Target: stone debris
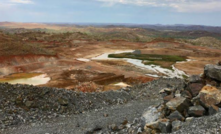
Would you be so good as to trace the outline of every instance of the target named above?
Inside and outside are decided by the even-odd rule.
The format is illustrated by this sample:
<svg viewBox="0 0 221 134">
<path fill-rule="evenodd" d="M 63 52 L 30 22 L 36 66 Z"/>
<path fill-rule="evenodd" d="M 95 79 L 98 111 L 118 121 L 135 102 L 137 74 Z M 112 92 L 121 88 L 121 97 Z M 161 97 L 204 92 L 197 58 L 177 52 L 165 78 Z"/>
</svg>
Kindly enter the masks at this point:
<svg viewBox="0 0 221 134">
<path fill-rule="evenodd" d="M 150 107 L 144 112 L 146 116 L 145 117 L 146 124 L 143 129 L 144 133 L 152 134 L 159 133 L 171 133 L 169 132 L 178 133 L 185 133 L 189 129 L 186 127 L 191 127 L 191 132 L 194 134 L 194 128 L 197 128 L 197 125 L 190 125 L 200 117 L 200 119 L 205 119 L 208 115 L 212 115 L 216 116 L 219 112 L 221 107 L 221 67 L 216 65 L 206 65 L 204 74 L 202 76 L 194 75 L 189 78 L 185 88 L 183 90 L 169 89 L 168 88 L 160 90 L 159 94 L 163 97 L 163 108 L 157 111 L 157 106 L 153 107 L 154 106 Z M 199 133 L 203 132 L 207 132 L 206 128 L 201 131 L 197 129 Z M 208 132 L 213 132 L 212 130 L 208 129 Z M 143 115 L 141 118 L 144 119 Z M 218 117 L 221 118 L 221 115 Z M 181 130 L 184 129 L 185 131 Z M 219 122 L 214 122 L 217 123 Z"/>
<path fill-rule="evenodd" d="M 183 122 L 178 120 L 174 121 L 172 123 L 172 132 L 179 130 L 182 126 Z"/>
<path fill-rule="evenodd" d="M 211 106 L 210 106 L 208 111 L 209 113 L 209 115 L 213 115 L 219 112 L 220 111 L 219 107 L 213 105 Z"/>
<path fill-rule="evenodd" d="M 188 86 L 188 90 L 192 95 L 194 97 L 198 95 L 201 90 L 204 86 L 204 84 L 202 83 L 190 83 Z"/>
<path fill-rule="evenodd" d="M 181 112 L 175 111 L 174 112 L 170 114 L 167 118 L 171 120 L 171 121 L 178 120 L 183 121 L 186 119 L 179 113 Z"/>
<path fill-rule="evenodd" d="M 204 75 L 208 78 L 216 80 L 220 82 L 221 82 L 221 66 L 216 65 L 212 65 L 208 64 L 210 65 L 206 65 L 204 69 Z"/>
<path fill-rule="evenodd" d="M 190 105 L 190 103 L 188 99 L 183 97 L 177 97 L 170 100 L 170 101 L 166 103 L 166 107 L 167 106 L 169 110 L 173 111 L 177 110 L 182 113 L 184 110 L 188 109 L 188 108 Z"/>
<path fill-rule="evenodd" d="M 189 107 L 188 114 L 191 116 L 196 117 L 200 117 L 204 115 L 206 111 L 201 105 L 195 105 L 197 106 L 193 106 Z"/>
<path fill-rule="evenodd" d="M 204 73 L 202 76 L 191 76 L 187 82 L 182 82 L 178 83 L 179 79 L 166 79 L 163 83 L 161 77 L 160 79 L 149 83 L 123 89 L 116 91 L 111 91 L 99 93 L 85 93 L 69 91 L 61 89 L 53 89 L 49 88 L 20 85 L 0 84 L 0 130 L 6 129 L 9 127 L 24 123 L 35 123 L 36 120 L 43 120 L 49 118 L 55 118 L 58 116 L 63 116 L 67 117 L 70 114 L 80 114 L 91 110 L 96 112 L 101 108 L 105 106 L 118 105 L 123 105 L 129 101 L 136 101 L 138 100 L 142 102 L 143 99 L 152 98 L 159 101 L 159 105 L 151 106 L 144 110 L 142 116 L 135 119 L 131 122 L 125 119 L 119 125 L 113 122 L 108 125 L 110 126 L 99 126 L 88 131 L 88 133 L 116 133 L 139 134 L 172 133 L 187 133 L 194 134 L 195 130 L 198 133 L 213 133 L 213 128 L 221 120 L 220 107 L 221 109 L 221 67 L 216 65 L 206 65 Z M 180 86 L 162 86 L 161 84 L 169 83 L 167 82 L 175 83 Z M 154 83 L 159 87 L 157 90 L 152 88 Z M 100 115 L 109 118 L 107 113 L 103 113 Z M 215 81 L 216 84 L 208 84 L 208 81 Z"/>
</svg>

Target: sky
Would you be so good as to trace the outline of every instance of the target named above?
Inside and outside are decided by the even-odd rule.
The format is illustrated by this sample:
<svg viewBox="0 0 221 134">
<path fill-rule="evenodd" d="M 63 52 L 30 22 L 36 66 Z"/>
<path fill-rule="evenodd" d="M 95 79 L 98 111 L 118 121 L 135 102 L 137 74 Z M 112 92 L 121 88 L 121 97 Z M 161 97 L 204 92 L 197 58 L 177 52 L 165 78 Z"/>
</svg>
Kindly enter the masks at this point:
<svg viewBox="0 0 221 134">
<path fill-rule="evenodd" d="M 142 24 L 162 24 L 166 25 L 177 24 L 187 24 L 202 25 L 217 26 L 221 26 L 221 0 L 0 0 L 0 21 L 21 22 L 43 22 L 66 23 L 119 23 Z"/>
</svg>

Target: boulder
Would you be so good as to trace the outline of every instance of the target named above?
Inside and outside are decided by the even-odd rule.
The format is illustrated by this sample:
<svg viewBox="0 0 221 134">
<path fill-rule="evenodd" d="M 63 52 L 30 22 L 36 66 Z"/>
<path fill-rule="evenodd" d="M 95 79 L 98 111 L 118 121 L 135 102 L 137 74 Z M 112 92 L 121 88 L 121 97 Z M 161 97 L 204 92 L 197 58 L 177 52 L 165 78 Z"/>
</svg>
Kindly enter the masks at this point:
<svg viewBox="0 0 221 134">
<path fill-rule="evenodd" d="M 169 88 L 165 88 L 159 91 L 161 92 L 158 93 L 167 93 L 168 95 L 172 93 L 173 91 L 173 90 Z"/>
<path fill-rule="evenodd" d="M 195 117 L 187 117 L 185 121 L 186 123 L 190 123 L 194 118 Z"/>
<path fill-rule="evenodd" d="M 209 115 L 211 115 L 215 114 L 219 112 L 219 107 L 213 105 L 209 107 L 208 111 Z"/>
<path fill-rule="evenodd" d="M 220 105 L 221 101 L 221 91 L 216 88 L 217 87 L 210 86 L 206 85 L 208 86 L 204 86 L 203 89 L 202 89 L 197 97 L 199 102 L 200 102 L 201 105 L 207 108 L 208 108 L 213 105 Z"/>
<path fill-rule="evenodd" d="M 208 79 L 206 81 L 206 85 L 208 85 L 215 86 L 215 87 L 219 86 L 219 83 L 214 80 Z"/>
<path fill-rule="evenodd" d="M 176 90 L 174 94 L 175 94 L 175 97 L 181 97 L 181 91 L 180 90 Z"/>
<path fill-rule="evenodd" d="M 191 106 L 188 111 L 188 113 L 190 116 L 199 117 L 204 115 L 206 111 L 205 110 L 202 106 L 198 105 L 194 106 Z"/>
<path fill-rule="evenodd" d="M 181 97 L 176 97 L 170 100 L 170 101 L 166 103 L 167 108 L 171 110 L 171 111 L 175 111 L 176 110 L 180 112 L 181 113 L 186 109 L 188 109 L 191 104 L 189 100 L 187 98 Z"/>
<path fill-rule="evenodd" d="M 191 103 L 194 105 L 201 105 L 200 99 L 200 95 L 197 96 L 193 98 L 192 97 Z M 204 106 L 203 103 L 202 105 Z"/>
<path fill-rule="evenodd" d="M 205 76 L 208 78 L 214 79 L 221 82 L 221 66 L 215 65 L 211 65 L 209 64 L 205 66 L 204 71 Z"/>
<path fill-rule="evenodd" d="M 149 128 L 153 130 L 158 130 L 159 123 L 158 119 L 157 121 L 149 123 L 146 124 L 144 129 Z"/>
<path fill-rule="evenodd" d="M 192 95 L 188 90 L 185 90 L 181 92 L 181 96 L 188 99 L 192 99 L 193 96 Z"/>
<path fill-rule="evenodd" d="M 188 78 L 189 83 L 198 83 L 202 82 L 202 80 L 200 76 L 198 75 L 193 75 Z"/>
<path fill-rule="evenodd" d="M 145 126 L 147 124 L 152 123 L 156 121 L 161 118 L 162 114 L 161 113 L 156 107 L 152 106 L 151 106 L 147 108 L 142 115 L 141 120 L 143 126 Z"/>
<path fill-rule="evenodd" d="M 158 128 L 161 132 L 162 133 L 170 133 L 171 131 L 172 126 L 171 125 L 170 120 L 166 119 L 162 119 L 160 120 L 159 121 Z"/>
<path fill-rule="evenodd" d="M 144 133 L 149 134 L 151 134 L 152 130 L 151 128 L 145 127 L 144 129 Z"/>
<path fill-rule="evenodd" d="M 205 85 L 202 83 L 190 83 L 187 88 L 189 90 L 193 97 L 197 96 L 201 90 Z"/>
<path fill-rule="evenodd" d="M 173 91 L 173 90 L 169 88 L 165 88 L 161 90 L 159 91 L 161 92 L 159 92 L 163 98 L 166 96 L 171 95 Z"/>
<path fill-rule="evenodd" d="M 156 121 L 148 124 L 146 124 L 144 129 L 146 130 L 151 129 L 156 131 L 157 132 L 166 133 L 170 133 L 171 131 L 171 127 L 170 120 L 166 119 L 160 119 Z"/>
<path fill-rule="evenodd" d="M 166 103 L 170 101 L 170 100 L 174 98 L 174 95 L 172 94 L 170 95 L 168 95 L 163 98 L 164 102 Z"/>
<path fill-rule="evenodd" d="M 170 114 L 167 118 L 171 120 L 171 121 L 178 120 L 183 121 L 186 119 L 179 113 L 181 112 L 175 111 L 174 112 Z"/>
<path fill-rule="evenodd" d="M 174 132 L 178 130 L 182 127 L 183 124 L 184 123 L 178 120 L 175 121 L 173 121 L 172 124 L 172 132 Z"/>
</svg>

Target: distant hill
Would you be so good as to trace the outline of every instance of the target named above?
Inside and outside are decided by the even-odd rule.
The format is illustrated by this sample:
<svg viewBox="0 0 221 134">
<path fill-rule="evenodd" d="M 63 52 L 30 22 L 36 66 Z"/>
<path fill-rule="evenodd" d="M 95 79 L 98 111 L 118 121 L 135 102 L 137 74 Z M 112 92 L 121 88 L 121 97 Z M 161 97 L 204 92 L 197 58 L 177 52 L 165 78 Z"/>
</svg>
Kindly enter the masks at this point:
<svg viewBox="0 0 221 134">
<path fill-rule="evenodd" d="M 151 25 L 143 24 L 145 25 L 131 24 L 104 24 L 84 23 L 80 24 L 64 23 L 26 23 L 4 22 L 0 22 L 0 28 L 4 33 L 11 34 L 15 34 L 13 33 L 20 34 L 24 33 L 28 36 L 30 35 L 26 33 L 37 32 L 45 32 L 49 34 L 54 33 L 58 34 L 49 36 L 43 38 L 49 41 L 58 40 L 66 38 L 67 40 L 71 38 L 76 39 L 88 39 L 100 41 L 117 40 L 121 40 L 137 42 L 148 42 L 156 38 L 165 38 L 184 39 L 188 40 L 191 39 L 195 39 L 203 37 L 212 37 L 221 40 L 221 27 L 206 26 L 194 25 Z M 65 33 L 72 33 L 70 35 Z M 36 36 L 42 36 L 41 34 Z M 34 36 L 30 37 L 33 38 Z"/>
<path fill-rule="evenodd" d="M 209 47 L 221 49 L 221 41 L 215 38 L 211 37 L 200 37 L 202 38 L 193 39 L 195 40 L 190 40 L 190 42 L 194 45 L 204 46 Z"/>
<path fill-rule="evenodd" d="M 16 36 L 15 38 L 14 34 L 11 38 L 10 35 L 6 35 L 0 32 L 0 56 L 4 56 L 19 55 L 25 55 L 29 54 L 40 55 L 55 55 L 55 53 L 49 50 L 45 49 L 38 45 L 26 42 L 21 40 L 19 36 Z"/>
<path fill-rule="evenodd" d="M 214 26 L 210 26 L 194 25 L 132 25 L 128 27 L 133 27 L 148 28 L 156 30 L 167 31 L 169 30 L 174 31 L 204 31 L 217 33 L 221 33 L 221 27 Z"/>
</svg>

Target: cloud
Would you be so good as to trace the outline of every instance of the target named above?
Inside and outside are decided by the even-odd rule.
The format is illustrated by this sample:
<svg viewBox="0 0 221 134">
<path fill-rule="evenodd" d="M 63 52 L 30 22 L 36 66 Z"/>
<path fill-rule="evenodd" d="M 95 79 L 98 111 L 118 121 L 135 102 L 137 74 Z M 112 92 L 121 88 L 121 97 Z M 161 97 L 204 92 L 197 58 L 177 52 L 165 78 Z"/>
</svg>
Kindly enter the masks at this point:
<svg viewBox="0 0 221 134">
<path fill-rule="evenodd" d="M 9 12 L 10 14 L 10 12 L 15 10 L 19 10 L 19 9 L 17 5 L 20 4 L 33 4 L 34 2 L 30 0 L 8 0 L 10 1 L 2 0 L 4 1 L 0 1 L 0 12 L 2 13 L 1 16 L 4 12 L 5 13 Z"/>
<path fill-rule="evenodd" d="M 221 11 L 221 1 L 210 1 L 205 2 L 197 2 L 185 3 L 175 4 L 171 4 L 170 6 L 180 12 L 212 12 Z"/>
<path fill-rule="evenodd" d="M 15 3 L 26 4 L 32 4 L 34 2 L 30 0 L 10 0 L 11 3 Z"/>
<path fill-rule="evenodd" d="M 155 7 L 167 7 L 175 10 L 179 12 L 208 12 L 221 11 L 221 1 L 219 0 L 95 0 L 97 1 L 105 3 L 109 5 L 120 4 L 131 5 Z"/>
</svg>

